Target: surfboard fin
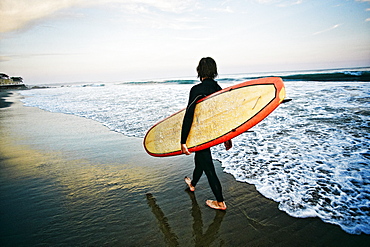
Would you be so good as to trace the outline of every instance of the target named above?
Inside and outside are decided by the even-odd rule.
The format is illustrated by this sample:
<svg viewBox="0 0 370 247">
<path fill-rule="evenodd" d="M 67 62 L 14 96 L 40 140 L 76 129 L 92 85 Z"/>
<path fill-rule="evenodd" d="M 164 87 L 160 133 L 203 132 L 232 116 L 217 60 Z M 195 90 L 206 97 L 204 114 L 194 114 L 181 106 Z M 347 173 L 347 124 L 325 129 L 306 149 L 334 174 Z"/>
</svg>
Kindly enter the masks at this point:
<svg viewBox="0 0 370 247">
<path fill-rule="evenodd" d="M 286 103 L 292 101 L 292 99 L 285 99 L 280 103 Z"/>
</svg>

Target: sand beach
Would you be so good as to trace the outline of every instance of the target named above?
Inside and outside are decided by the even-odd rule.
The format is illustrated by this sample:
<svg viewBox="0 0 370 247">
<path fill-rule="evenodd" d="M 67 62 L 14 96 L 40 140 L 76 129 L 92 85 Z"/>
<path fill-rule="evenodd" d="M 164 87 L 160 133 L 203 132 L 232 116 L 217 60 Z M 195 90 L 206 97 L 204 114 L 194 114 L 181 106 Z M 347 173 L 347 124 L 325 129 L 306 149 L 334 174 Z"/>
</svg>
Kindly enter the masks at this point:
<svg viewBox="0 0 370 247">
<path fill-rule="evenodd" d="M 204 175 L 201 180 L 195 193 L 189 192 L 183 180 L 185 176 L 190 176 L 193 168 L 193 155 L 162 158 L 151 157 L 143 150 L 141 138 L 127 137 L 120 133 L 114 132 L 95 121 L 72 115 L 48 112 L 32 107 L 26 107 L 19 101 L 21 97 L 17 91 L 2 91 L 1 95 L 0 124 L 0 219 L 1 225 L 0 246 L 369 246 L 370 235 L 351 235 L 342 230 L 339 226 L 325 223 L 318 218 L 294 218 L 279 210 L 277 203 L 262 196 L 253 185 L 238 182 L 229 174 L 223 172 L 220 163 L 215 161 L 216 169 L 222 184 L 228 208 L 226 212 L 212 210 L 205 205 L 205 200 L 214 198 Z"/>
</svg>

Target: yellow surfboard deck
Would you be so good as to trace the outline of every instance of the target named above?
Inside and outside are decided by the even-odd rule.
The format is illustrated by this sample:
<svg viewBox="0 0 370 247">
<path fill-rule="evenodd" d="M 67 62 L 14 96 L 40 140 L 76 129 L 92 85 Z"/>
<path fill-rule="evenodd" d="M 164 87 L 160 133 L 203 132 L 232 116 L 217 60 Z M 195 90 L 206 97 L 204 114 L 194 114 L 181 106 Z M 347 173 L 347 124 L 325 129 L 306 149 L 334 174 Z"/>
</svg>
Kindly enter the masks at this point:
<svg viewBox="0 0 370 247">
<path fill-rule="evenodd" d="M 282 101 L 285 97 L 285 89 L 282 80 L 276 77 L 271 77 L 244 82 L 219 91 L 198 101 L 195 110 L 193 123 L 187 141 L 187 145 L 190 151 L 198 151 L 218 144 L 226 141 L 244 132 L 259 122 L 274 110 Z M 149 154 L 155 156 L 167 156 L 181 154 L 181 150 L 180 141 L 182 124 L 185 112 L 185 108 L 158 123 L 151 128 L 147 133 L 144 139 L 144 147 Z"/>
</svg>

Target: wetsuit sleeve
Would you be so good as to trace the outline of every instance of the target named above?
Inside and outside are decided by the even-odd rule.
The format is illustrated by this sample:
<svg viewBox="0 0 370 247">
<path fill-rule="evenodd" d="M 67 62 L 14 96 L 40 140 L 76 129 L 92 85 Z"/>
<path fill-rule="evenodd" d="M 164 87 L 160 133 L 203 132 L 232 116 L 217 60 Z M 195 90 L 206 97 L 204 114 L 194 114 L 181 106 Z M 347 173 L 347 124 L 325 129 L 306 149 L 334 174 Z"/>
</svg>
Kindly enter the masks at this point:
<svg viewBox="0 0 370 247">
<path fill-rule="evenodd" d="M 189 101 L 185 114 L 183 121 L 182 129 L 181 134 L 181 144 L 186 144 L 186 141 L 190 131 L 194 116 L 195 106 L 196 106 L 196 102 L 203 97 L 202 95 L 198 95 L 196 94 L 194 89 L 193 88 L 190 92 Z"/>
</svg>

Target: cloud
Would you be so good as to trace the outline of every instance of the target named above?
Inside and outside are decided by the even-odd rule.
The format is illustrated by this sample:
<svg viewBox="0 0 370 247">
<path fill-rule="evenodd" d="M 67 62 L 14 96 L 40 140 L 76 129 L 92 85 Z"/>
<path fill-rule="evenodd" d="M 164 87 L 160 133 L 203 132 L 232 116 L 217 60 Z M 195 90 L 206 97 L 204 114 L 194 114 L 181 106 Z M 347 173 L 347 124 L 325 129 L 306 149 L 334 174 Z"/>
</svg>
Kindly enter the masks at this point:
<svg viewBox="0 0 370 247">
<path fill-rule="evenodd" d="M 42 19 L 48 18 L 58 11 L 62 9 L 68 8 L 77 5 L 80 1 L 71 0 L 59 1 L 28 0 L 2 0 L 0 4 L 0 14 L 1 18 L 0 23 L 0 33 L 8 32 L 24 28 L 29 25 L 38 21 Z"/>
<path fill-rule="evenodd" d="M 4 62 L 12 60 L 11 59 L 11 58 L 7 56 L 0 56 L 0 62 Z"/>
<path fill-rule="evenodd" d="M 337 24 L 327 29 L 320 31 L 314 33 L 313 35 L 317 35 L 330 31 L 335 29 L 339 27 L 340 25 L 341 27 L 341 24 Z"/>
<path fill-rule="evenodd" d="M 123 8 L 127 7 L 131 7 L 135 6 L 135 7 L 144 9 L 147 8 L 156 8 L 156 9 L 161 11 L 168 12 L 179 13 L 189 8 L 189 6 L 193 6 L 194 4 L 194 0 L 84 0 L 87 4 L 96 5 L 100 5 L 113 3 L 120 4 L 124 7 Z"/>
<path fill-rule="evenodd" d="M 254 0 L 257 2 L 263 4 L 268 4 L 275 3 L 279 0 Z"/>
<path fill-rule="evenodd" d="M 43 56 L 59 56 L 74 55 L 78 53 L 36 53 L 27 53 L 29 54 L 14 55 L 0 56 L 0 62 L 5 62 L 10 61 L 16 59 L 24 59 Z"/>
<path fill-rule="evenodd" d="M 296 5 L 303 3 L 303 0 L 254 0 L 257 2 L 261 4 L 274 4 L 278 6 L 279 7 L 286 7 Z"/>
<path fill-rule="evenodd" d="M 286 7 L 296 5 L 302 4 L 303 2 L 303 0 L 297 0 L 293 1 L 285 1 L 277 5 L 280 7 Z"/>
<path fill-rule="evenodd" d="M 230 6 L 225 6 L 227 7 L 219 8 L 213 8 L 210 10 L 217 12 L 230 13 L 234 13 L 234 12 L 231 8 Z"/>
<path fill-rule="evenodd" d="M 171 16 L 169 17 L 165 15 L 161 15 L 157 13 L 153 13 L 145 15 L 139 17 L 141 18 L 131 18 L 128 21 L 138 24 L 146 26 L 148 26 L 153 29 L 162 29 L 185 30 L 189 30 L 204 29 L 205 27 L 198 19 L 192 18 L 185 18 L 175 17 L 175 18 Z"/>
<path fill-rule="evenodd" d="M 26 28 L 34 25 L 46 19 L 55 18 L 60 11 L 72 8 L 82 8 L 96 5 L 119 4 L 126 8 L 137 9 L 135 10 L 143 12 L 147 7 L 151 8 L 155 8 L 161 11 L 178 13 L 183 11 L 190 6 L 192 6 L 193 0 L 170 0 L 172 1 L 164 0 L 57 0 L 59 1 L 51 0 L 0 0 L 0 33 L 4 33 Z"/>
</svg>

